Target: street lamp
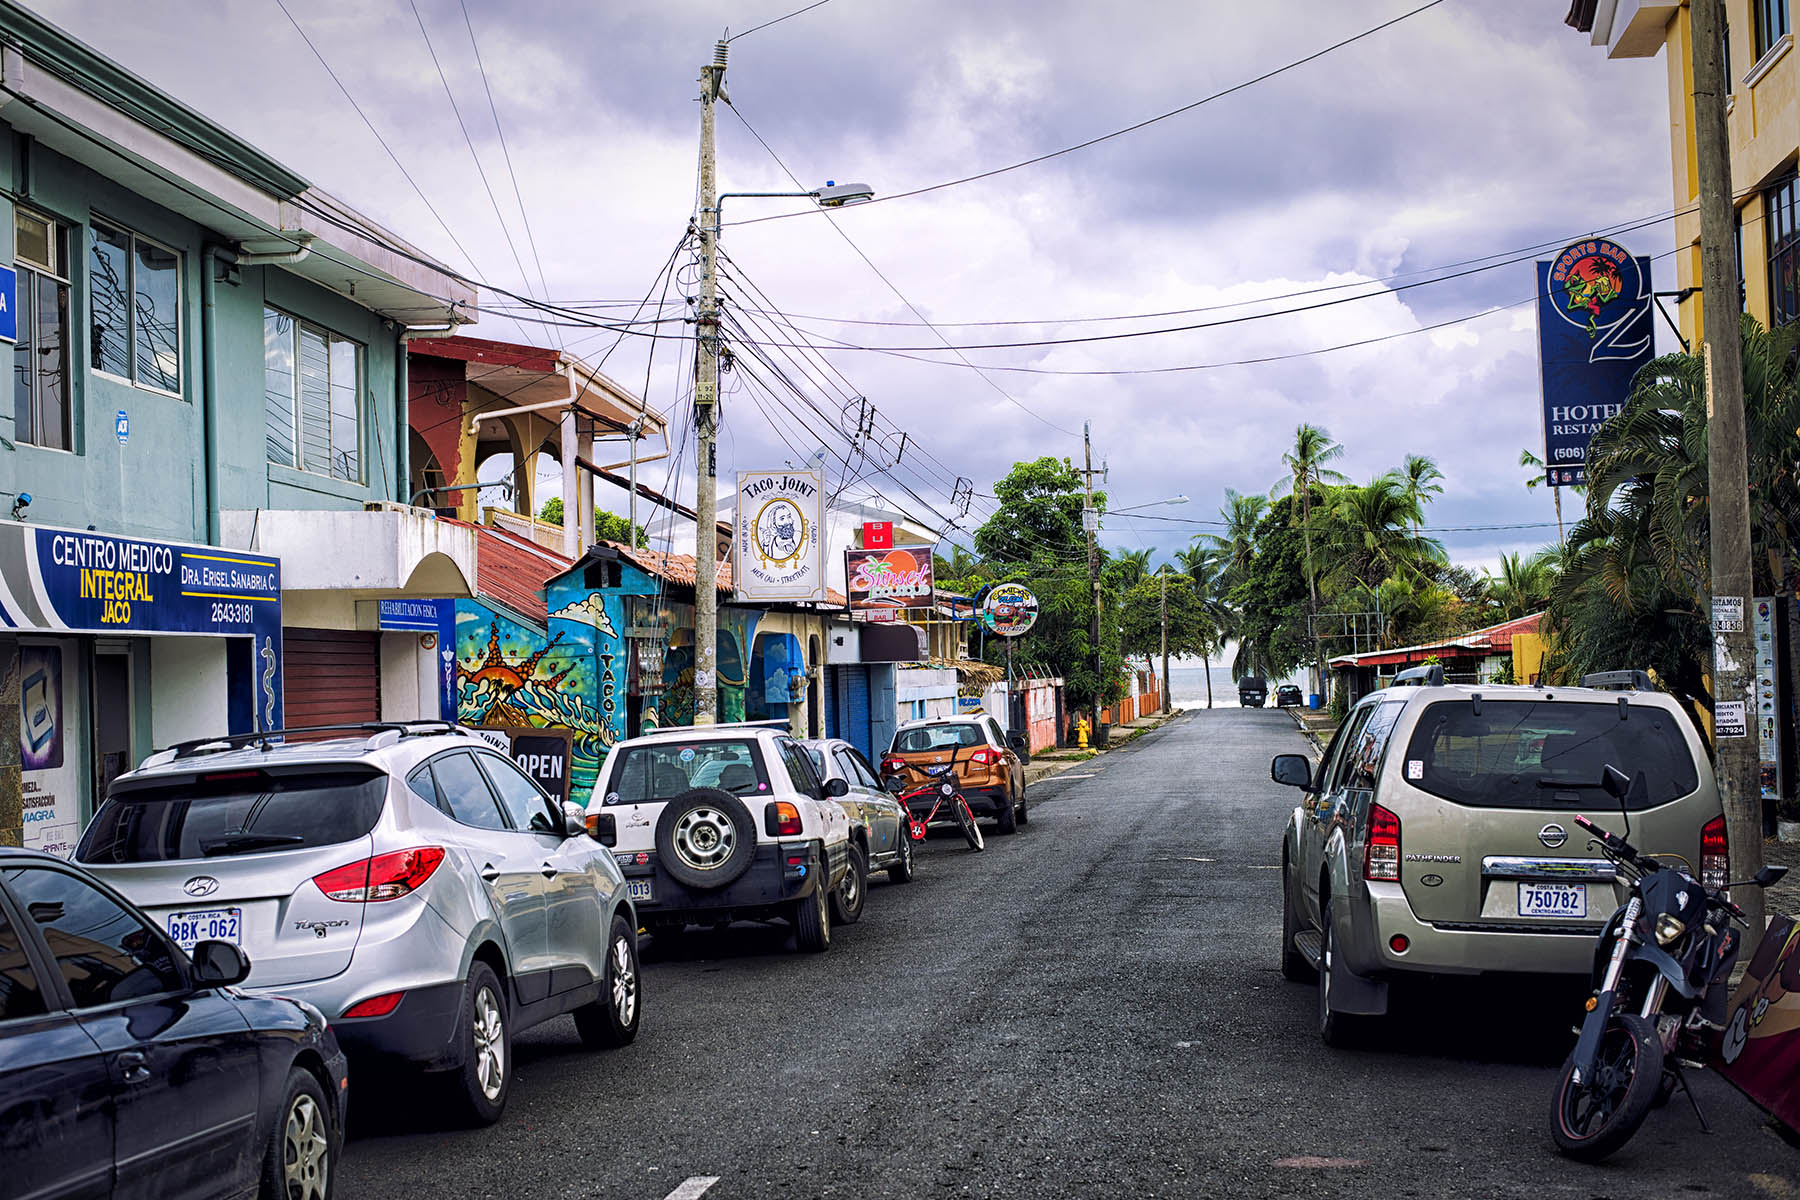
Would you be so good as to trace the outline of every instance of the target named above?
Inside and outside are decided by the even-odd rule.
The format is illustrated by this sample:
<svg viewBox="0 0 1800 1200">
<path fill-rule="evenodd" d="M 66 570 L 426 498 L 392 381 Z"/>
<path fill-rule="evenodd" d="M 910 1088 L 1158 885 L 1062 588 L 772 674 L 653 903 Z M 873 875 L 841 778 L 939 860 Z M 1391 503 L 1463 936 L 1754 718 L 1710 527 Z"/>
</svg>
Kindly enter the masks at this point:
<svg viewBox="0 0 1800 1200">
<path fill-rule="evenodd" d="M 862 183 L 838 184 L 830 180 L 821 188 L 797 192 L 744 192 L 721 195 L 716 192 L 714 103 L 725 95 L 724 80 L 728 55 L 727 41 L 716 42 L 714 61 L 702 67 L 700 173 L 701 290 L 696 313 L 696 366 L 695 401 L 697 494 L 696 498 L 694 698 L 693 725 L 713 725 L 717 718 L 716 646 L 718 613 L 716 532 L 717 528 L 716 466 L 717 386 L 720 343 L 717 292 L 717 247 L 721 224 L 722 201 L 729 196 L 752 197 L 809 198 L 823 208 L 836 208 L 873 199 L 873 189 Z"/>
<path fill-rule="evenodd" d="M 1190 499 L 1184 494 L 1178 493 L 1173 496 L 1165 499 L 1119 508 L 1112 508 L 1104 511 L 1115 514 L 1150 507 L 1165 505 L 1180 505 L 1188 503 Z"/>
</svg>

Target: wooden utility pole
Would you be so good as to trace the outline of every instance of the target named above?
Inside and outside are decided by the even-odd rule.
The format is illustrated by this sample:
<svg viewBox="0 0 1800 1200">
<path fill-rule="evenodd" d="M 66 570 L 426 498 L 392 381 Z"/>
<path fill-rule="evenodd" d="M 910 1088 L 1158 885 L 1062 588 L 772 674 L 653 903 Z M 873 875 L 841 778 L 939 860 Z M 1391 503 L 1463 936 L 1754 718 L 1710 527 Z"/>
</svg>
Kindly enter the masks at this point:
<svg viewBox="0 0 1800 1200">
<path fill-rule="evenodd" d="M 694 726 L 713 725 L 717 718 L 717 673 L 716 657 L 718 608 L 716 580 L 717 538 L 716 475 L 717 390 L 720 328 L 717 299 L 717 243 L 720 223 L 715 164 L 714 105 L 722 94 L 729 45 L 720 39 L 713 62 L 701 69 L 700 219 L 701 271 L 699 300 L 696 313 L 696 368 L 694 408 L 697 440 L 696 561 L 694 663 Z"/>
<path fill-rule="evenodd" d="M 1160 590 L 1162 679 L 1161 711 L 1165 712 L 1169 711 L 1170 696 L 1169 681 L 1168 626 L 1167 589 L 1167 572 L 1166 567 L 1159 572 Z"/>
<path fill-rule="evenodd" d="M 1747 623 L 1753 590 L 1747 474 L 1747 455 L 1732 192 L 1726 112 L 1727 88 L 1721 58 L 1722 0 L 1691 0 L 1693 96 L 1701 233 L 1701 292 L 1708 419 L 1708 462 L 1715 766 L 1728 831 L 1731 879 L 1750 879 L 1763 865 L 1763 826 L 1757 748 L 1751 734 L 1755 722 L 1753 637 Z M 1761 888 L 1742 888 L 1734 898 L 1749 915 L 1752 948 L 1762 937 L 1764 904 Z"/>
<path fill-rule="evenodd" d="M 1086 535 L 1087 563 L 1093 609 L 1090 628 L 1096 674 L 1091 709 L 1092 746 L 1100 746 L 1102 695 L 1104 684 L 1104 659 L 1101 640 L 1100 588 L 1096 539 L 1098 519 L 1093 502 L 1090 424 L 1084 421 L 1084 476 L 1085 494 L 1083 524 Z"/>
</svg>

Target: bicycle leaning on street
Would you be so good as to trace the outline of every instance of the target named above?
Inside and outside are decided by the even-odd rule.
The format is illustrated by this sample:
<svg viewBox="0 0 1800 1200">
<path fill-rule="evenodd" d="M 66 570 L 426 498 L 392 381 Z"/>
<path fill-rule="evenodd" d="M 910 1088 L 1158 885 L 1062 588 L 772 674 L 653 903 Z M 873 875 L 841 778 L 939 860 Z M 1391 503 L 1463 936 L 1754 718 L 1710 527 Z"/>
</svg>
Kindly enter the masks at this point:
<svg viewBox="0 0 1800 1200">
<path fill-rule="evenodd" d="M 899 776 L 889 776 L 884 784 L 900 801 L 906 810 L 909 837 L 916 842 L 923 841 L 933 820 L 937 819 L 941 809 L 948 808 L 947 816 L 956 823 L 972 851 L 979 852 L 985 850 L 985 840 L 966 798 L 955 784 L 955 755 L 951 762 L 926 783 L 909 788 Z M 918 816 L 916 807 L 925 807 L 928 800 L 929 805 L 923 817 Z"/>
</svg>

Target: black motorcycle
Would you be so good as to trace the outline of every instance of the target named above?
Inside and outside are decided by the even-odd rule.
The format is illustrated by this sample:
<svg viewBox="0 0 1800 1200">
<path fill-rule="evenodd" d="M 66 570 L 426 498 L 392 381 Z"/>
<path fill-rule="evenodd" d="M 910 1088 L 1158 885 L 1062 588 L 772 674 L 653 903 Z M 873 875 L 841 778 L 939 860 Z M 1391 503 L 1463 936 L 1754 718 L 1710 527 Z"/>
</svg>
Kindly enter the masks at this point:
<svg viewBox="0 0 1800 1200">
<path fill-rule="evenodd" d="M 1598 1161 L 1615 1152 L 1632 1137 L 1652 1108 L 1667 1102 L 1678 1086 L 1687 1096 L 1703 1129 L 1708 1128 L 1683 1071 L 1701 1069 L 1710 1036 L 1721 1028 L 1728 998 L 1728 978 L 1738 957 L 1740 938 L 1732 923 L 1748 926 L 1744 912 L 1730 900 L 1727 888 L 1707 887 L 1687 873 L 1639 850 L 1582 815 L 1573 820 L 1592 836 L 1589 843 L 1611 859 L 1631 882 L 1631 895 L 1603 929 L 1595 953 L 1594 986 L 1577 1044 L 1562 1068 L 1552 1097 L 1551 1130 L 1560 1152 L 1582 1161 Z M 1641 772 L 1632 780 L 1615 767 L 1604 768 L 1603 787 L 1619 802 L 1628 836 L 1630 803 L 1645 783 Z M 1783 878 L 1788 868 L 1768 865 L 1749 883 L 1766 888 Z"/>
</svg>

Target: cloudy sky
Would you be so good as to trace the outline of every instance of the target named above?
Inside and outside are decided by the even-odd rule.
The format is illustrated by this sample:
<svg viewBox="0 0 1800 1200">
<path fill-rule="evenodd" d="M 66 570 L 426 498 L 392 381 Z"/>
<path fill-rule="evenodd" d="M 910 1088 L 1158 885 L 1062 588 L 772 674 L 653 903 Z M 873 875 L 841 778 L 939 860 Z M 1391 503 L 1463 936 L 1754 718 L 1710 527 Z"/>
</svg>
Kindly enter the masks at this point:
<svg viewBox="0 0 1800 1200">
<path fill-rule="evenodd" d="M 1612 61 L 1561 22 L 1568 0 L 1447 0 L 1352 45 L 1138 131 L 1007 174 L 824 215 L 753 221 L 806 207 L 791 200 L 738 199 L 726 205 L 727 294 L 746 310 L 770 305 L 793 320 L 743 313 L 754 340 L 812 343 L 825 351 L 741 347 L 746 364 L 728 383 L 720 476 L 825 454 L 834 488 L 846 469 L 910 513 L 949 512 L 955 477 L 974 481 L 968 528 L 992 506 L 983 494 L 1018 458 L 1079 455 L 1086 420 L 1116 508 L 1185 493 L 1192 503 L 1111 519 L 1106 543 L 1165 555 L 1208 526 L 1144 518 L 1213 519 L 1227 489 L 1267 491 L 1299 421 L 1324 425 L 1346 448 L 1344 471 L 1363 480 L 1418 452 L 1435 457 L 1449 478 L 1430 520 L 1439 528 L 1553 521 L 1546 489 L 1526 492 L 1517 453 L 1541 445 L 1531 259 L 1589 232 L 1663 215 L 1671 206 L 1664 60 Z M 274 0 L 135 0 L 127 20 L 115 0 L 34 0 L 32 7 L 474 278 L 571 305 L 665 299 L 672 317 L 697 289 L 687 268 L 666 289 L 658 278 L 696 205 L 697 75 L 718 40 L 800 7 L 803 0 L 463 0 L 396 0 L 284 0 L 293 16 L 418 186 L 416 191 Z M 888 196 L 991 170 L 1117 130 L 1244 82 L 1409 12 L 1424 0 L 1127 0 L 1102 6 L 1085 0 L 835 0 L 734 41 L 717 131 L 722 191 L 795 190 L 771 151 L 807 186 L 855 179 Z M 510 322 L 511 301 L 492 296 L 475 335 L 568 346 L 680 419 L 692 349 L 664 339 L 647 374 L 648 338 Z M 1551 528 L 1441 533 L 1454 558 L 1474 565 L 1555 539 Z M 1080 343 L 963 351 L 845 349 L 1055 341 L 1221 321 L 1354 296 L 1343 304 L 1200 329 Z M 835 426 L 867 396 L 881 437 L 859 456 Z M 1666 222 L 1619 237 L 1671 279 Z M 1448 264 L 1524 260 L 1435 284 Z M 488 100 L 489 87 L 525 209 L 521 215 Z M 783 390 L 777 366 L 813 403 Z"/>
</svg>

